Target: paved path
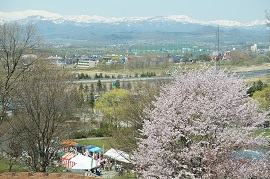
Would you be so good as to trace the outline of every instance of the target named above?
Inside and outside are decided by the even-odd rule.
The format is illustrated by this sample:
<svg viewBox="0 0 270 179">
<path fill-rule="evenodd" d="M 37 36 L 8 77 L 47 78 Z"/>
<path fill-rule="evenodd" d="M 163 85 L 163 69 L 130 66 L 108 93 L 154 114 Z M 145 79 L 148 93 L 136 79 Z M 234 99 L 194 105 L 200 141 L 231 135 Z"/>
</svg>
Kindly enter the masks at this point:
<svg viewBox="0 0 270 179">
<path fill-rule="evenodd" d="M 118 176 L 118 172 L 114 171 L 102 171 L 102 176 L 100 177 L 105 178 L 112 178 L 116 176 L 117 174 Z"/>
</svg>

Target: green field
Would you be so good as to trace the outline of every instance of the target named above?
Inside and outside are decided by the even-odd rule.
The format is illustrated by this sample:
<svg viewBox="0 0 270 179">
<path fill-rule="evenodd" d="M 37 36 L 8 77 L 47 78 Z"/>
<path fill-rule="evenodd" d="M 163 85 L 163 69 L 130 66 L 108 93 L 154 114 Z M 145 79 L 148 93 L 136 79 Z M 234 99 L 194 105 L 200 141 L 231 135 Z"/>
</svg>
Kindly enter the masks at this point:
<svg viewBox="0 0 270 179">
<path fill-rule="evenodd" d="M 270 136 L 270 129 L 265 129 L 261 130 L 257 130 L 255 131 L 255 135 L 260 135 L 261 134 L 265 137 L 266 137 Z"/>
</svg>

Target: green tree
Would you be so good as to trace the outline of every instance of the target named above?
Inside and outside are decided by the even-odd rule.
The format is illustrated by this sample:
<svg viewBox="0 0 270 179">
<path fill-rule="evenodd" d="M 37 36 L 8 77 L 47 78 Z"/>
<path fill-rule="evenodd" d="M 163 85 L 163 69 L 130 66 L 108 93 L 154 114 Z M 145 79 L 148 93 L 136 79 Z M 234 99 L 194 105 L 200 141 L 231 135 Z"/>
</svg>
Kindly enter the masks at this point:
<svg viewBox="0 0 270 179">
<path fill-rule="evenodd" d="M 127 109 L 125 108 L 127 107 L 126 102 L 127 101 L 131 98 L 131 94 L 128 92 L 121 89 L 116 89 L 111 91 L 110 91 L 103 94 L 95 104 L 94 108 L 102 113 L 104 118 L 103 120 L 110 125 L 111 129 L 114 128 L 112 127 L 119 128 L 120 126 L 120 122 L 124 120 L 125 119 L 124 114 Z"/>
<path fill-rule="evenodd" d="M 199 60 L 204 61 L 210 61 L 209 56 L 210 55 L 204 54 L 200 55 L 199 56 Z"/>
<path fill-rule="evenodd" d="M 126 85 L 124 81 L 122 83 L 122 89 L 126 89 Z"/>
<path fill-rule="evenodd" d="M 89 92 L 89 87 L 86 83 L 84 87 L 84 91 L 85 93 Z"/>
<path fill-rule="evenodd" d="M 100 78 L 97 83 L 97 92 L 100 93 L 102 89 L 102 84 L 100 80 Z"/>
<path fill-rule="evenodd" d="M 129 90 L 129 92 L 132 88 L 131 82 L 129 80 L 127 83 L 127 90 Z"/>
<path fill-rule="evenodd" d="M 99 78 L 103 78 L 103 76 L 101 72 L 99 75 Z"/>
<path fill-rule="evenodd" d="M 89 102 L 90 108 L 93 109 L 94 107 L 95 99 L 94 98 L 94 94 L 92 92 L 90 93 Z"/>
<path fill-rule="evenodd" d="M 256 91 L 253 95 L 253 98 L 259 101 L 261 107 L 265 109 L 269 109 L 270 105 L 270 87 L 268 87 L 264 88 L 264 89 L 260 91 Z"/>
<path fill-rule="evenodd" d="M 257 89 L 255 89 L 259 91 L 263 90 L 264 86 L 262 81 L 260 79 L 257 83 L 257 87 L 256 85 Z"/>
<path fill-rule="evenodd" d="M 95 92 L 94 84 L 92 83 L 91 82 L 90 88 L 90 92 L 93 93 Z"/>
<path fill-rule="evenodd" d="M 264 89 L 266 86 L 267 88 L 267 84 L 262 84 L 264 83 L 260 80 L 258 80 L 258 81 L 253 83 L 253 85 L 249 88 L 247 92 L 250 97 L 251 95 L 251 98 L 256 91 L 260 91 Z"/>
<path fill-rule="evenodd" d="M 254 86 L 252 86 L 247 90 L 247 93 L 251 98 L 255 92 L 256 91 Z"/>
<path fill-rule="evenodd" d="M 106 83 L 104 83 L 102 89 L 105 93 L 107 91 L 107 87 Z"/>
<path fill-rule="evenodd" d="M 120 89 L 120 80 L 116 80 L 116 86 L 114 86 L 118 89 Z"/>
<path fill-rule="evenodd" d="M 79 87 L 79 91 L 82 91 L 84 88 L 82 83 L 80 83 Z"/>
<path fill-rule="evenodd" d="M 137 148 L 137 139 L 139 136 L 139 131 L 141 128 L 143 123 L 142 119 L 145 115 L 144 107 L 148 106 L 148 107 L 152 105 L 152 101 L 155 101 L 155 97 L 157 97 L 159 93 L 159 87 L 168 81 L 157 81 L 154 83 L 136 82 L 133 84 L 131 98 L 125 99 L 125 106 L 121 113 L 121 119 L 123 119 L 123 124 L 125 124 L 125 127 L 120 129 L 112 131 L 112 137 L 109 142 L 113 148 L 117 148 L 131 153 L 133 151 Z"/>
<path fill-rule="evenodd" d="M 113 90 L 113 84 L 111 83 L 110 82 L 109 87 L 110 91 Z"/>
<path fill-rule="evenodd" d="M 84 73 L 82 73 L 79 75 L 79 79 L 84 79 L 85 77 Z"/>
</svg>

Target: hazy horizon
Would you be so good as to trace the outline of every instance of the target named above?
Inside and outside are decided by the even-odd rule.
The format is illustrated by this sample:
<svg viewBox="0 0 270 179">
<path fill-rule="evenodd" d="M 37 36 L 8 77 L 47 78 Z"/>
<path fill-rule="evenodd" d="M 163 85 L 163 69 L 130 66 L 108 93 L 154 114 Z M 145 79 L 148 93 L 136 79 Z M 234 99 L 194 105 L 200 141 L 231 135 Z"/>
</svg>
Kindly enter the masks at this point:
<svg viewBox="0 0 270 179">
<path fill-rule="evenodd" d="M 42 10 L 63 15 L 94 15 L 106 17 L 139 17 L 156 16 L 179 15 L 186 15 L 190 18 L 203 21 L 226 20 L 236 21 L 244 23 L 256 20 L 265 20 L 265 10 L 270 11 L 270 0 L 261 0 L 257 1 L 251 0 L 205 0 L 201 1 L 195 0 L 184 1 L 180 0 L 176 1 L 177 0 L 144 0 L 131 0 L 127 1 L 123 0 L 101 0 L 97 1 L 81 0 L 73 1 L 75 0 L 59 0 L 55 1 L 51 0 L 42 1 L 30 0 L 23 1 L 17 0 L 0 0 L 1 5 L 0 8 L 0 12 L 12 12 L 30 10 Z"/>
</svg>

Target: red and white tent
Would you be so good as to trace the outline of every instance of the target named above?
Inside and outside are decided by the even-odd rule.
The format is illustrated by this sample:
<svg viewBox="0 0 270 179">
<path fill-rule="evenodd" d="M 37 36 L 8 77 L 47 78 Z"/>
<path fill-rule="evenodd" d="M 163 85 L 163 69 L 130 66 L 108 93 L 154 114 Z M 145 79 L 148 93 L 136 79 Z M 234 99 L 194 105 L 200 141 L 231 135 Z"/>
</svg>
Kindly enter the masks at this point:
<svg viewBox="0 0 270 179">
<path fill-rule="evenodd" d="M 71 159 L 75 157 L 77 155 L 69 152 L 68 152 L 62 156 L 62 166 L 66 168 L 72 168 L 76 163 L 71 161 Z"/>
</svg>

